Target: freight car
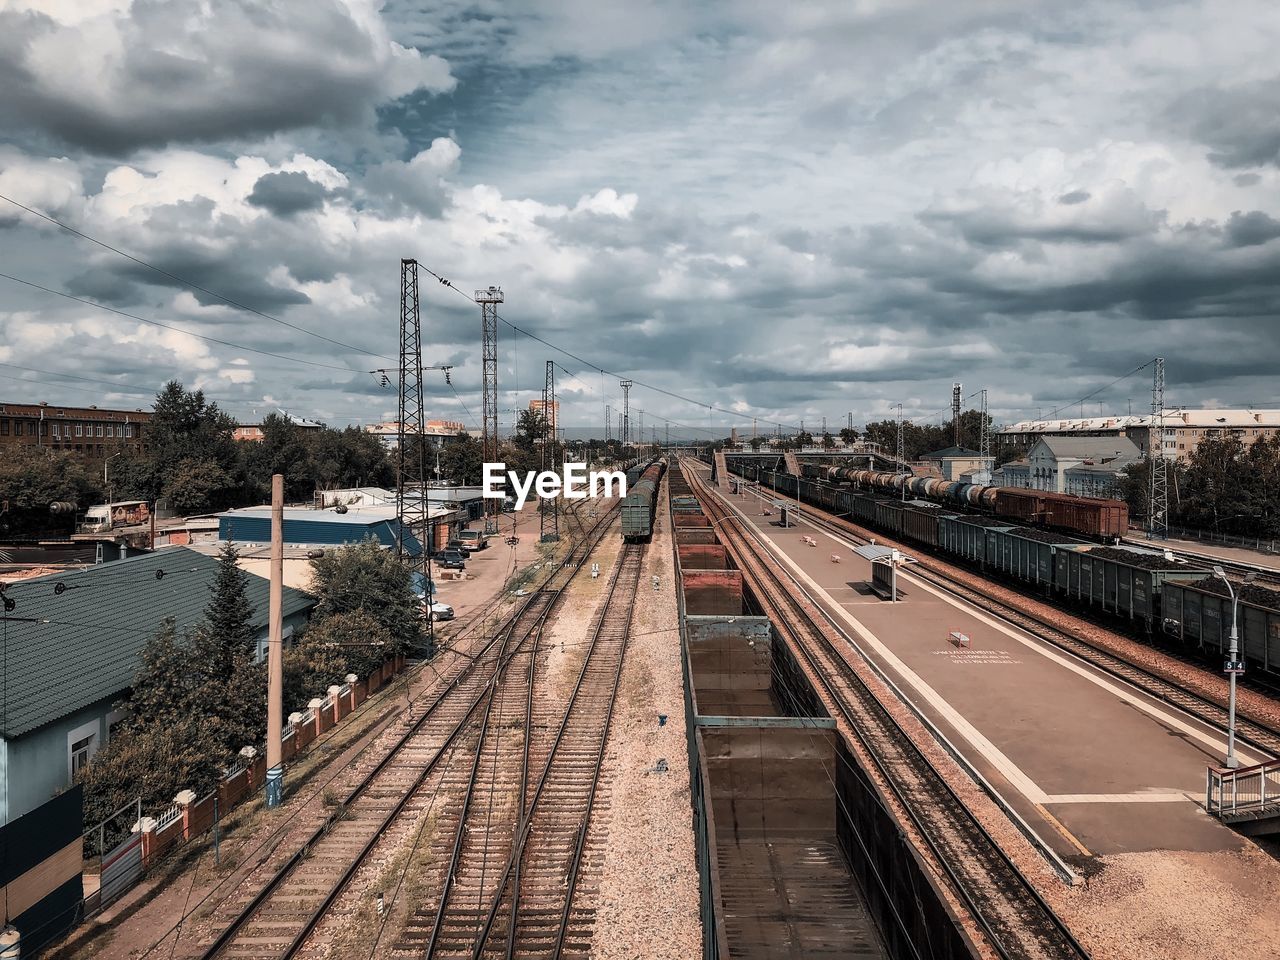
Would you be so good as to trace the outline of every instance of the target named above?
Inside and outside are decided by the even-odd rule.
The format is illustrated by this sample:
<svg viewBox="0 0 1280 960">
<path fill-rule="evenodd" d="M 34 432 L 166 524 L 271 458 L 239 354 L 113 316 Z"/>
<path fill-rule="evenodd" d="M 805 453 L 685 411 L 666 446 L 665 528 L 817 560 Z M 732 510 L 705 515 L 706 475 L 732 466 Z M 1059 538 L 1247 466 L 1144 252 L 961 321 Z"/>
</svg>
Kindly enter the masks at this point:
<svg viewBox="0 0 1280 960">
<path fill-rule="evenodd" d="M 631 483 L 629 476 L 628 492 L 621 502 L 620 509 L 623 539 L 627 542 L 647 542 L 652 536 L 655 511 L 659 487 L 666 464 L 665 460 L 656 460 L 641 469 L 638 479 Z"/>
<path fill-rule="evenodd" d="M 866 490 L 874 490 L 901 495 L 904 487 L 907 496 L 970 510 L 976 510 L 1017 521 L 1018 525 L 1043 527 L 1068 531 L 1075 534 L 1108 541 L 1128 534 L 1128 507 L 1122 500 L 1086 498 L 1060 493 L 1019 488 L 999 487 L 839 466 L 804 464 L 801 469 L 804 478 L 811 481 L 846 482 Z"/>
<path fill-rule="evenodd" d="M 1113 547 L 992 515 L 952 511 L 943 506 L 866 493 L 770 471 L 759 472 L 760 484 L 789 494 L 793 490 L 805 502 L 884 533 L 930 547 L 951 560 L 1015 581 L 1064 608 L 1080 608 L 1115 621 L 1124 621 L 1135 636 L 1146 637 L 1159 630 L 1188 647 L 1225 652 L 1231 614 L 1225 587 L 1205 569 L 1172 558 L 1164 551 L 1131 546 Z M 1248 584 L 1242 588 L 1240 608 L 1241 657 L 1268 674 L 1280 674 L 1280 592 Z"/>
<path fill-rule="evenodd" d="M 1196 582 L 1170 582 L 1164 586 L 1162 609 L 1164 632 L 1188 646 L 1195 646 L 1207 654 L 1211 652 L 1225 658 L 1229 652 L 1232 603 L 1225 584 L 1215 575 Z M 1280 591 L 1251 584 L 1237 585 L 1238 605 L 1238 647 L 1241 657 L 1272 674 L 1280 673 Z"/>
</svg>

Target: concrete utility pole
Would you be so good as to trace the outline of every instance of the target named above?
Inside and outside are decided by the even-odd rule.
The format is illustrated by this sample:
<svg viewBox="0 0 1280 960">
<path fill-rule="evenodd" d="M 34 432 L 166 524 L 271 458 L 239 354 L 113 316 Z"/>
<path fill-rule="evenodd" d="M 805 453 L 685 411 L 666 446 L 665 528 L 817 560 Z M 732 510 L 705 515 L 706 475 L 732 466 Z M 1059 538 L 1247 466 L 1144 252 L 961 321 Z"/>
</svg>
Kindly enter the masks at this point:
<svg viewBox="0 0 1280 960">
<path fill-rule="evenodd" d="M 272 479 L 268 657 L 268 687 L 266 804 L 271 808 L 278 807 L 282 801 L 284 770 L 282 752 L 283 702 L 283 533 L 284 476 L 276 473 Z"/>
</svg>

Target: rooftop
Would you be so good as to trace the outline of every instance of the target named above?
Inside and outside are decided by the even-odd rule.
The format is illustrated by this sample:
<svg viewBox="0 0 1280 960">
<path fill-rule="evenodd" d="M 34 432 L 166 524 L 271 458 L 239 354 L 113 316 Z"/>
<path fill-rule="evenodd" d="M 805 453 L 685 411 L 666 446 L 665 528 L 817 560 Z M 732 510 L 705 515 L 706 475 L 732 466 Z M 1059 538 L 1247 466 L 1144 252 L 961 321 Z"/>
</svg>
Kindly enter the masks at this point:
<svg viewBox="0 0 1280 960">
<path fill-rule="evenodd" d="M 1236 409 L 1170 408 L 1165 410 L 1164 421 L 1166 427 L 1187 426 L 1207 428 L 1222 427 L 1280 427 L 1280 409 Z M 1026 420 L 998 428 L 997 433 L 1012 433 L 1094 432 L 1148 427 L 1152 419 L 1150 415 L 1122 415 L 1085 418 L 1059 418 L 1043 420 Z"/>
<path fill-rule="evenodd" d="M 982 454 L 978 451 L 958 446 L 952 446 L 921 455 L 920 460 L 963 459 L 981 458 Z"/>
<path fill-rule="evenodd" d="M 1044 436 L 1037 439 L 1037 444 L 1044 444 L 1056 459 L 1075 459 L 1092 460 L 1099 463 L 1120 460 L 1126 462 L 1141 458 L 1142 454 L 1138 447 L 1126 437 L 1114 437 L 1110 436 L 1094 437 L 1085 436 L 1073 437 Z"/>
<path fill-rule="evenodd" d="M 0 737 L 12 739 L 101 700 L 120 695 L 130 687 L 138 665 L 139 654 L 167 618 L 173 618 L 180 632 L 201 623 L 219 561 L 184 547 L 168 547 L 146 555 L 20 581 L 9 585 L 6 596 L 16 602 L 7 619 L 7 700 L 0 708 Z M 269 582 L 250 576 L 246 587 L 255 629 L 264 630 L 267 625 Z M 314 600 L 299 590 L 284 589 L 284 617 L 309 609 Z"/>
</svg>

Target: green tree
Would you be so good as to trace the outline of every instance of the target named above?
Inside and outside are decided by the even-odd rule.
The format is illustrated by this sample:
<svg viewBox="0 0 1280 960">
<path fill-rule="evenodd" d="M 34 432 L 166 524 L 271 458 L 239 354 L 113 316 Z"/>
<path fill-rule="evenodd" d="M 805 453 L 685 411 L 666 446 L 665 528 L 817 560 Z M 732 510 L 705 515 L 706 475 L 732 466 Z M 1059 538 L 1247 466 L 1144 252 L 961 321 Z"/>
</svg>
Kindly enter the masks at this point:
<svg viewBox="0 0 1280 960">
<path fill-rule="evenodd" d="M 523 410 L 519 415 L 517 422 L 514 443 L 523 449 L 532 450 L 538 442 L 547 439 L 549 432 L 549 426 L 548 421 L 542 413 L 534 410 Z"/>
<path fill-rule="evenodd" d="M 483 457 L 480 441 L 465 434 L 460 434 L 456 437 L 444 440 L 440 452 L 440 460 L 443 478 L 462 485 L 476 485 L 481 482 Z"/>
<path fill-rule="evenodd" d="M 222 509 L 236 502 L 237 487 L 233 478 L 215 459 L 186 458 L 172 465 L 169 469 L 161 493 L 168 501 L 171 508 L 180 515 L 188 515 Z"/>
<path fill-rule="evenodd" d="M 284 652 L 284 696 L 286 713 L 305 709 L 311 698 L 324 696 L 331 685 L 342 684 L 349 673 L 365 678 L 382 662 L 393 647 L 393 640 L 384 627 L 368 613 L 358 610 L 318 618 L 307 628 L 299 642 Z"/>
<path fill-rule="evenodd" d="M 850 427 L 844 427 L 839 432 L 839 436 L 843 444 L 850 445 L 857 441 L 858 437 L 858 432 Z"/>
<path fill-rule="evenodd" d="M 216 669 L 225 675 L 229 675 L 234 657 L 242 654 L 252 656 L 256 651 L 256 631 L 252 623 L 255 609 L 246 597 L 250 575 L 238 566 L 239 554 L 234 544 L 229 541 L 223 544 L 218 553 L 218 569 L 210 588 L 210 600 L 205 609 L 205 632 L 216 646 L 206 654 L 216 659 Z"/>
<path fill-rule="evenodd" d="M 835 448 L 835 441 L 832 435 L 828 432 L 824 432 L 822 436 L 822 448 L 829 450 Z"/>
<path fill-rule="evenodd" d="M 312 562 L 312 593 L 319 599 L 313 616 L 322 619 L 338 614 L 362 612 L 373 618 L 391 638 L 394 651 L 403 651 L 417 644 L 420 635 L 421 605 L 411 587 L 409 570 L 375 540 L 370 538 L 361 542 L 330 550 Z"/>
<path fill-rule="evenodd" d="M 149 639 L 142 652 L 128 702 L 127 731 L 134 733 L 153 728 L 174 726 L 186 718 L 203 716 L 206 705 L 203 701 L 204 683 L 203 671 L 199 670 L 190 645 L 179 636 L 173 620 L 167 618 L 155 636 Z"/>
<path fill-rule="evenodd" d="M 212 460 L 228 471 L 238 465 L 240 457 L 233 437 L 236 421 L 219 409 L 216 403 L 207 402 L 202 390 L 188 391 L 177 381 L 169 381 L 158 395 L 153 406 L 152 420 L 148 427 L 148 443 L 151 456 L 158 464 L 173 465 L 185 460 Z"/>
</svg>

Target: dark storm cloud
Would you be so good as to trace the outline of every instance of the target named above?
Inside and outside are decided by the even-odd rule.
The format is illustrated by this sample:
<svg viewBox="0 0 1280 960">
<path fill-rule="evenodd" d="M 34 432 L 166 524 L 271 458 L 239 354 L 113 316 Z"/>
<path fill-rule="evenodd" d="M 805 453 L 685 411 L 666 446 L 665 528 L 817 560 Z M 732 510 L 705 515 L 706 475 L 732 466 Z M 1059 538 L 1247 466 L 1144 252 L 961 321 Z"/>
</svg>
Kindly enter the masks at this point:
<svg viewBox="0 0 1280 960">
<path fill-rule="evenodd" d="M 305 173 L 292 172 L 266 174 L 257 181 L 247 199 L 249 203 L 269 210 L 278 216 L 286 217 L 322 207 L 328 191 L 324 186 L 309 178 Z"/>
<path fill-rule="evenodd" d="M 1184 96 L 1171 107 L 1170 114 L 1176 123 L 1188 130 L 1190 134 L 1210 148 L 1209 160 L 1224 167 L 1232 168 L 1280 165 L 1280 113 L 1276 110 L 1280 101 L 1280 75 L 1267 80 L 1231 87 L 1216 86 L 1195 91 Z"/>
<path fill-rule="evenodd" d="M 1280 222 L 1261 211 L 1252 211 L 1246 214 L 1234 211 L 1226 225 L 1226 232 L 1229 242 L 1234 246 L 1249 246 L 1263 244 L 1280 236 Z"/>
</svg>

